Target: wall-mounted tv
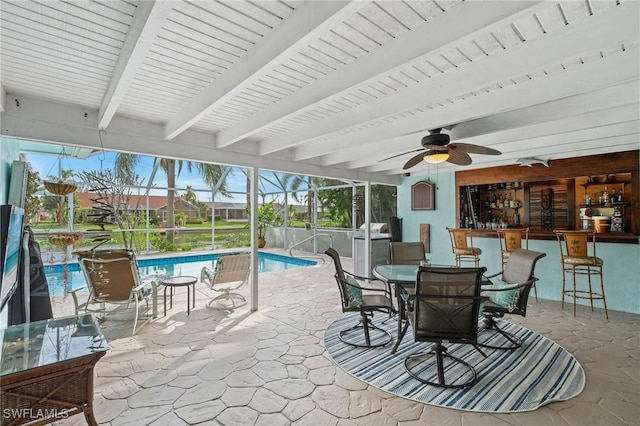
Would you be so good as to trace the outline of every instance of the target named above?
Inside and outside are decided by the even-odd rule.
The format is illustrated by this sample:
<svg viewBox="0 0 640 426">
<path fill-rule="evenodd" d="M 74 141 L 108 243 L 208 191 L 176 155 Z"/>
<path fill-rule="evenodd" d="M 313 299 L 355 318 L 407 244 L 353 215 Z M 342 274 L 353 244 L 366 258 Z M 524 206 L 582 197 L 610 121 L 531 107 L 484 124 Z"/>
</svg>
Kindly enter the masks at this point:
<svg viewBox="0 0 640 426">
<path fill-rule="evenodd" d="M 19 261 L 21 256 L 23 228 L 24 209 L 13 205 L 2 205 L 0 212 L 0 245 L 2 249 L 0 253 L 0 265 L 2 274 L 0 284 L 0 311 L 1 311 L 15 290 L 18 283 L 19 267 Z"/>
</svg>

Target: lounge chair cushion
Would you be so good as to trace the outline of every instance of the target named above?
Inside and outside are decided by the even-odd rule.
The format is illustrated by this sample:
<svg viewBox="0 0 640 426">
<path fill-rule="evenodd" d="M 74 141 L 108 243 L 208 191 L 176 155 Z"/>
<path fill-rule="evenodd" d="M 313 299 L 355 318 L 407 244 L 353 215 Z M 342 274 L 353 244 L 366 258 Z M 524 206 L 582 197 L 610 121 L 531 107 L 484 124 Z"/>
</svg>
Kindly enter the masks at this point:
<svg viewBox="0 0 640 426">
<path fill-rule="evenodd" d="M 358 281 L 352 277 L 348 276 L 347 275 L 346 280 L 350 285 L 346 285 L 346 293 L 349 300 L 349 305 L 352 306 L 361 307 L 363 302 L 362 295 L 362 290 Z"/>
</svg>

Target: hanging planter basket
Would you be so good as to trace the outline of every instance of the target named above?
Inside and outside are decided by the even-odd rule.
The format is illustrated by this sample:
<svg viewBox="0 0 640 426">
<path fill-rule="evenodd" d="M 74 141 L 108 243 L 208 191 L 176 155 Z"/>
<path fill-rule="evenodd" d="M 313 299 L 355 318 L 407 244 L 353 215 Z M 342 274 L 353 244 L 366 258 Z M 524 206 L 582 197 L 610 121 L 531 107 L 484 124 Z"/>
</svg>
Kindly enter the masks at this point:
<svg viewBox="0 0 640 426">
<path fill-rule="evenodd" d="M 73 193 L 77 190 L 77 186 L 71 183 L 60 182 L 48 181 L 44 181 L 44 185 L 47 190 L 51 193 L 56 195 L 63 196 Z"/>
<path fill-rule="evenodd" d="M 78 243 L 83 241 L 83 234 L 80 232 L 59 232 L 49 236 L 48 240 L 52 245 L 63 248 L 74 245 Z"/>
</svg>

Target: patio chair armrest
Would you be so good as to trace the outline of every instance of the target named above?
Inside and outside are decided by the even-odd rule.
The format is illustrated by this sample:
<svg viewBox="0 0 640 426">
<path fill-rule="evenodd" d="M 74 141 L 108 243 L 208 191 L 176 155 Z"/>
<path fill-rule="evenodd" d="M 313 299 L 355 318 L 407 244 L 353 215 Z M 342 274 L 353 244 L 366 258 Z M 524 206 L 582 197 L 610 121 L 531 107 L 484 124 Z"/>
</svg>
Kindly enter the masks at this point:
<svg viewBox="0 0 640 426">
<path fill-rule="evenodd" d="M 349 280 L 344 280 L 340 279 L 340 280 L 344 285 L 366 291 L 381 292 L 388 293 L 388 290 L 385 288 L 378 288 L 366 287 L 358 284 L 354 284 L 348 281 Z"/>
<path fill-rule="evenodd" d="M 350 272 L 346 271 L 344 271 L 345 275 L 351 276 L 352 277 L 358 280 L 363 281 L 377 281 L 384 282 L 384 281 L 374 277 L 368 277 L 360 276 Z"/>
<path fill-rule="evenodd" d="M 148 301 L 148 296 L 151 295 L 152 302 L 152 306 L 153 318 L 157 318 L 157 302 L 158 294 L 157 290 L 158 286 L 158 280 L 162 279 L 162 277 L 169 277 L 165 274 L 161 274 L 156 276 L 152 277 L 156 279 L 149 279 L 137 286 L 132 289 L 132 292 L 137 293 L 141 299 L 144 299 Z M 151 285 L 151 292 L 145 295 L 143 290 Z M 145 278 L 150 278 L 153 276 L 149 276 Z"/>
<path fill-rule="evenodd" d="M 140 281 L 145 284 L 146 284 L 150 282 L 154 282 L 158 284 L 163 280 L 170 277 L 170 275 L 168 274 L 154 274 L 152 275 L 148 275 L 141 277 Z"/>
<path fill-rule="evenodd" d="M 89 296 L 88 294 L 87 299 L 88 300 L 83 303 L 79 303 L 77 292 L 87 289 L 87 286 L 81 286 L 76 288 L 69 291 L 69 292 L 72 296 L 74 302 L 75 314 L 77 316 L 80 310 L 80 309 L 85 308 L 88 304 L 89 300 Z"/>
<path fill-rule="evenodd" d="M 497 273 L 490 275 L 484 275 L 483 278 L 487 279 L 494 278 L 500 275 L 502 275 L 503 272 L 497 272 Z"/>
<path fill-rule="evenodd" d="M 133 291 L 137 292 L 141 292 L 144 288 L 151 286 L 153 291 L 153 292 L 157 292 L 158 283 L 156 279 L 152 279 L 150 280 L 146 280 L 139 285 L 133 288 Z"/>
<path fill-rule="evenodd" d="M 518 289 L 525 287 L 532 284 L 539 279 L 534 277 L 533 278 L 523 283 L 520 283 L 507 286 L 500 288 L 492 288 L 488 287 L 481 290 L 484 292 L 491 292 L 506 291 Z"/>
<path fill-rule="evenodd" d="M 206 285 L 211 289 L 213 286 L 213 280 L 215 276 L 216 272 L 216 271 L 212 269 L 205 266 L 201 268 L 200 277 L 200 282 L 202 282 Z"/>
</svg>

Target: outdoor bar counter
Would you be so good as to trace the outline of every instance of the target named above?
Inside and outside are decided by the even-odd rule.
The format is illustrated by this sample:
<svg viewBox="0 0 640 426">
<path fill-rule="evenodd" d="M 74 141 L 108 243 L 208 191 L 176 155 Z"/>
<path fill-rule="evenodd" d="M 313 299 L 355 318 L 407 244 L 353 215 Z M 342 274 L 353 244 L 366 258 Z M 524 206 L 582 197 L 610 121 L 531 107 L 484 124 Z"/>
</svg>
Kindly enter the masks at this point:
<svg viewBox="0 0 640 426">
<path fill-rule="evenodd" d="M 555 240 L 554 230 L 578 230 L 598 228 L 597 241 L 610 243 L 637 244 L 640 233 L 640 151 L 634 150 L 623 152 L 554 160 L 528 167 L 513 165 L 455 172 L 457 221 L 459 227 L 472 227 L 474 237 L 495 237 L 495 229 L 488 229 L 490 224 L 511 228 L 529 228 L 529 240 Z"/>
<path fill-rule="evenodd" d="M 610 232 L 606 233 L 596 233 L 596 243 L 600 242 L 605 243 L 640 244 L 640 236 L 632 233 L 621 233 Z M 556 237 L 555 233 L 549 231 L 529 230 L 528 236 L 530 240 L 551 240 L 556 241 Z M 481 229 L 472 229 L 473 238 L 497 238 L 497 234 L 495 230 Z"/>
<path fill-rule="evenodd" d="M 482 250 L 480 263 L 491 272 L 499 271 L 501 263 L 500 248 L 495 229 L 486 229 L 487 223 L 502 222 L 509 228 L 529 228 L 528 249 L 546 253 L 536 269 L 536 276 L 540 279 L 537 288 L 539 297 L 554 300 L 562 300 L 562 272 L 559 247 L 554 230 L 577 230 L 596 228 L 593 216 L 611 217 L 611 222 L 622 226 L 618 232 L 596 232 L 596 255 L 603 260 L 604 286 L 609 310 L 640 314 L 640 288 L 637 284 L 640 273 L 640 154 L 638 150 L 554 160 L 528 167 L 513 165 L 455 172 L 455 218 L 458 226 L 484 224 L 485 229 L 473 228 L 473 245 Z M 579 300 L 578 314 L 590 314 L 589 301 Z M 452 254 L 432 252 L 431 257 L 448 259 Z M 602 308 L 602 301 L 596 301 L 595 308 Z M 442 240 L 443 232 L 439 232 L 435 238 Z M 465 217 L 477 219 L 465 221 Z"/>
</svg>

